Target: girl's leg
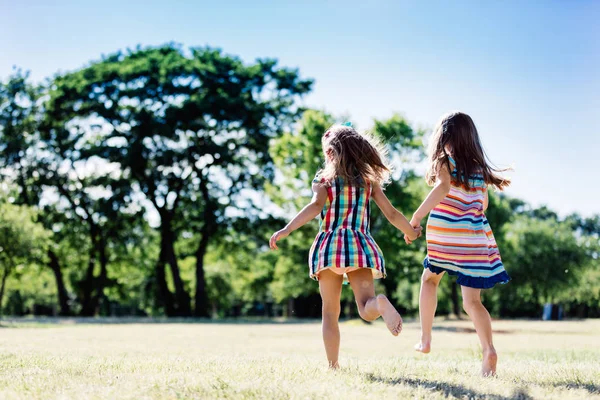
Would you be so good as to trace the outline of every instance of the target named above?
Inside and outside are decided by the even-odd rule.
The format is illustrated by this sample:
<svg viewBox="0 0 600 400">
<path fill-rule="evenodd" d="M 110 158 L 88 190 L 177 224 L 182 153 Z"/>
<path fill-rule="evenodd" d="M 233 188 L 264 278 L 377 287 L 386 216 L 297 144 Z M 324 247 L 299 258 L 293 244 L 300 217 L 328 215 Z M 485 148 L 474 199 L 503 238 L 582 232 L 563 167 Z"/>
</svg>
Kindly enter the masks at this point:
<svg viewBox="0 0 600 400">
<path fill-rule="evenodd" d="M 482 372 L 483 376 L 492 376 L 496 374 L 497 355 L 492 340 L 492 335 L 491 318 L 487 310 L 482 304 L 480 295 L 481 289 L 470 288 L 462 286 L 463 305 L 464 309 L 473 322 L 481 343 L 483 354 Z"/>
<path fill-rule="evenodd" d="M 420 342 L 414 346 L 415 350 L 424 353 L 429 353 L 431 344 L 433 322 L 437 306 L 437 290 L 444 273 L 438 274 L 433 273 L 428 269 L 424 269 L 422 276 L 421 283 L 419 303 L 419 311 L 421 327 L 421 338 Z"/>
<path fill-rule="evenodd" d="M 339 319 L 341 308 L 340 299 L 343 277 L 329 270 L 324 270 L 319 275 L 319 287 L 322 300 L 322 331 L 324 344 L 326 353 L 329 363 L 329 367 L 335 369 L 339 367 L 338 361 L 340 342 Z"/>
<path fill-rule="evenodd" d="M 386 296 L 382 295 L 375 296 L 372 271 L 366 268 L 361 268 L 348 274 L 348 279 L 354 293 L 359 313 L 362 318 L 367 321 L 372 321 L 382 316 L 388 328 L 393 335 L 397 336 L 402 329 L 402 320 L 400 315 L 389 301 Z"/>
</svg>

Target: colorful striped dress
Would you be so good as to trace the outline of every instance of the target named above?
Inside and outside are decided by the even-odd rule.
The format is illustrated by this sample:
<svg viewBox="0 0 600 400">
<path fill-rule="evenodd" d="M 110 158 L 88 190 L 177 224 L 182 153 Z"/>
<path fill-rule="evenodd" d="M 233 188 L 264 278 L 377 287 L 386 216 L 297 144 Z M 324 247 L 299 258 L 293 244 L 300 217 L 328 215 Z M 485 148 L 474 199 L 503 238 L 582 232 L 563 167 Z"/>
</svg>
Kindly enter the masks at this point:
<svg viewBox="0 0 600 400">
<path fill-rule="evenodd" d="M 443 201 L 431 211 L 426 228 L 427 256 L 424 261 L 424 267 L 435 273 L 447 272 L 451 275 L 457 275 L 458 284 L 469 287 L 484 289 L 493 287 L 497 283 L 507 283 L 510 279 L 504 268 L 496 242 L 489 224 L 483 210 L 483 203 L 486 195 L 487 187 L 481 175 L 470 176 L 469 189 L 459 183 L 453 183 L 449 193 Z M 454 159 L 449 158 L 453 167 L 452 176 L 457 177 Z"/>
<path fill-rule="evenodd" d="M 368 268 L 372 270 L 374 279 L 386 277 L 384 259 L 381 251 L 370 233 L 370 206 L 371 186 L 362 187 L 358 186 L 346 185 L 341 178 L 336 178 L 327 188 L 327 199 L 320 216 L 320 229 L 309 252 L 309 276 L 317 281 L 319 273 L 325 269 L 329 269 L 338 274 L 346 274 L 361 268 Z M 327 184 L 317 176 L 312 183 Z"/>
</svg>

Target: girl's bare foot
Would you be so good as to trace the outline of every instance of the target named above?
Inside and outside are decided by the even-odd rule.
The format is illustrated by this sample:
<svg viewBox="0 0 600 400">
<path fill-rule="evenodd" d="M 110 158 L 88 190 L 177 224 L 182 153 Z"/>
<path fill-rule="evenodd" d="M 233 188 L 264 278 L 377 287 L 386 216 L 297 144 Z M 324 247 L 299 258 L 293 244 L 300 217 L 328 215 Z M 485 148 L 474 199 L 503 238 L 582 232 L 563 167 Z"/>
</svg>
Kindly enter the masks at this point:
<svg viewBox="0 0 600 400">
<path fill-rule="evenodd" d="M 495 376 L 496 372 L 497 358 L 497 354 L 494 348 L 492 348 L 483 352 L 482 370 L 482 374 L 484 377 Z"/>
<path fill-rule="evenodd" d="M 394 307 L 390 302 L 385 295 L 381 294 L 377 296 L 377 308 L 392 335 L 398 336 L 402 329 L 402 319 L 400 315 Z"/>
<path fill-rule="evenodd" d="M 340 368 L 339 364 L 336 360 L 336 362 L 329 362 L 329 369 L 332 370 L 336 370 Z"/>
<path fill-rule="evenodd" d="M 421 339 L 421 341 L 414 346 L 415 351 L 420 352 L 426 354 L 430 352 L 431 343 L 430 340 L 425 340 Z"/>
</svg>

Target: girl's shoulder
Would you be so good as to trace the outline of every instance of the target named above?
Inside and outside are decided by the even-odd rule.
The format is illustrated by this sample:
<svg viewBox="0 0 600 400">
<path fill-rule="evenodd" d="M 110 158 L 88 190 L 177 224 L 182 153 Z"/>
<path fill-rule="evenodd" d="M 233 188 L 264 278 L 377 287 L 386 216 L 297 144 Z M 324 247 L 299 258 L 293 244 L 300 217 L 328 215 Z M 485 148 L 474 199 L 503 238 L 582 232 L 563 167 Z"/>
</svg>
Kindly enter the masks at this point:
<svg viewBox="0 0 600 400">
<path fill-rule="evenodd" d="M 334 182 L 329 179 L 325 178 L 322 174 L 322 170 L 319 170 L 315 175 L 312 181 L 312 186 L 316 185 L 321 186 L 327 188 L 331 187 L 333 183 Z"/>
<path fill-rule="evenodd" d="M 330 188 L 334 186 L 339 188 L 347 186 L 355 186 L 360 188 L 371 189 L 372 185 L 371 182 L 364 182 L 361 180 L 355 183 L 351 183 L 344 180 L 342 177 L 336 176 L 331 179 L 325 177 L 320 173 L 323 171 L 319 170 L 315 175 L 312 181 L 312 185 L 320 185 Z"/>
<path fill-rule="evenodd" d="M 482 173 L 479 171 L 477 171 L 469 176 L 469 185 L 472 187 L 476 187 L 487 188 L 487 184 L 485 182 Z M 458 175 L 456 160 L 450 155 L 448 155 L 448 161 L 452 169 L 451 174 L 454 179 L 456 179 Z"/>
<path fill-rule="evenodd" d="M 318 170 L 320 171 L 317 171 L 312 181 L 312 184 L 319 184 L 326 185 L 328 181 L 328 180 L 323 177 L 322 174 L 322 170 Z"/>
<path fill-rule="evenodd" d="M 358 178 L 356 182 L 350 182 L 346 180 L 340 176 L 336 176 L 332 178 L 327 178 L 322 175 L 323 170 L 319 170 L 315 175 L 312 181 L 312 185 L 322 185 L 326 187 L 330 187 L 334 186 L 339 187 L 349 186 L 361 188 L 370 190 L 374 186 L 373 182 L 368 181 L 364 181 L 362 177 Z"/>
<path fill-rule="evenodd" d="M 456 173 L 457 167 L 457 165 L 455 159 L 450 155 L 447 156 L 448 161 L 450 164 L 452 170 L 449 172 L 453 173 Z"/>
<path fill-rule="evenodd" d="M 321 170 L 317 171 L 312 181 L 313 184 L 318 184 L 323 182 L 324 180 L 321 175 Z"/>
</svg>

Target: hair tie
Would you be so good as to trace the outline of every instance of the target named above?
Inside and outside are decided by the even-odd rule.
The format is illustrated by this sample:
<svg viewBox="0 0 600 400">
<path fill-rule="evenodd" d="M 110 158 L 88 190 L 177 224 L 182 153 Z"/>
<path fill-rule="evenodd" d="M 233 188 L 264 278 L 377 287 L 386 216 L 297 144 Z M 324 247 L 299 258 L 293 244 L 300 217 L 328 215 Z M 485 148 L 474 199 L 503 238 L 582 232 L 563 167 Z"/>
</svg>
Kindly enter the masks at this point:
<svg viewBox="0 0 600 400">
<path fill-rule="evenodd" d="M 342 125 L 341 123 L 342 126 L 352 127 L 352 123 L 348 121 L 346 123 L 345 121 Z"/>
</svg>

